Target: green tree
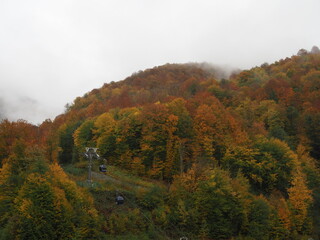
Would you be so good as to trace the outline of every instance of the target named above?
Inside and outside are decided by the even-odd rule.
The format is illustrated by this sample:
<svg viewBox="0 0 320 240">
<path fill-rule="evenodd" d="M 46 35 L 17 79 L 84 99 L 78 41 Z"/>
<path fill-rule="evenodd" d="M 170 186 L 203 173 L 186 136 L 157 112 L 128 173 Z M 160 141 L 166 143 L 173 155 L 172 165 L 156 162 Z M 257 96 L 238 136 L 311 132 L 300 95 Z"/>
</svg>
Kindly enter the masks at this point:
<svg viewBox="0 0 320 240">
<path fill-rule="evenodd" d="M 244 209 L 241 202 L 241 199 L 231 186 L 231 181 L 226 172 L 216 169 L 209 172 L 209 179 L 199 184 L 199 187 L 196 192 L 195 207 L 197 209 L 200 219 L 206 222 L 209 233 L 209 237 L 215 239 L 229 239 L 233 236 L 237 236 L 240 232 L 242 227 L 244 216 Z"/>
<path fill-rule="evenodd" d="M 248 147 L 237 146 L 229 149 L 223 159 L 223 167 L 230 170 L 233 176 L 235 176 L 239 170 L 248 178 L 251 184 L 256 190 L 268 193 L 275 189 L 279 190 L 285 193 L 290 185 L 292 177 L 292 172 L 295 168 L 297 164 L 297 156 L 290 149 L 287 144 L 277 139 L 271 139 L 261 138 L 256 140 L 252 148 Z"/>
<path fill-rule="evenodd" d="M 253 200 L 251 204 L 250 204 L 248 216 L 248 224 L 247 228 L 248 230 L 247 235 L 253 239 L 259 239 L 266 240 L 270 239 L 270 234 L 272 225 L 271 218 L 271 208 L 267 201 L 264 198 L 260 197 L 258 198 Z"/>
<path fill-rule="evenodd" d="M 275 188 L 285 193 L 289 187 L 293 176 L 293 171 L 297 166 L 297 155 L 289 148 L 287 144 L 277 139 L 262 139 L 255 142 L 254 146 L 260 153 L 256 156 L 257 162 L 263 165 L 262 172 L 261 176 L 263 180 L 261 187 L 267 192 Z"/>
<path fill-rule="evenodd" d="M 311 156 L 317 159 L 320 159 L 320 113 L 318 112 L 310 112 L 312 111 L 305 113 L 305 126 L 306 134 L 310 141 L 311 150 L 310 153 Z"/>
<path fill-rule="evenodd" d="M 60 150 L 59 155 L 59 162 L 62 163 L 71 163 L 74 158 L 75 153 L 76 155 L 76 151 L 74 147 L 74 141 L 73 137 L 74 131 L 78 128 L 81 123 L 82 122 L 74 122 L 72 123 L 66 123 L 60 126 L 59 131 L 58 129 L 59 142 L 59 146 Z"/>
<path fill-rule="evenodd" d="M 95 120 L 93 119 L 88 119 L 79 126 L 75 131 L 73 135 L 74 140 L 74 144 L 79 152 L 83 152 L 85 151 L 85 147 L 95 147 L 95 142 L 93 138 L 94 136 L 94 124 Z"/>
</svg>

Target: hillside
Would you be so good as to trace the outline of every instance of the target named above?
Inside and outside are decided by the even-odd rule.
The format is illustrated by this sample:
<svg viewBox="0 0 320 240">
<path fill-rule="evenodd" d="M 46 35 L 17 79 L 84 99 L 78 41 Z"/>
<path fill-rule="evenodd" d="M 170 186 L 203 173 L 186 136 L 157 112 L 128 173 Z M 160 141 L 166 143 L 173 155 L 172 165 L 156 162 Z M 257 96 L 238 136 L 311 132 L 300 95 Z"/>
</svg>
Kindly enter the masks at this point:
<svg viewBox="0 0 320 240">
<path fill-rule="evenodd" d="M 73 103 L 67 106 L 67 111 L 71 112 L 69 115 L 75 114 L 81 118 L 96 116 L 113 108 L 122 108 L 140 106 L 150 103 L 154 103 L 158 101 L 167 101 L 174 97 L 181 97 L 188 99 L 193 96 L 197 92 L 205 89 L 205 86 L 200 86 L 205 82 L 209 80 L 214 81 L 215 76 L 222 76 L 227 75 L 220 68 L 211 66 L 207 64 L 168 64 L 157 67 L 136 73 L 122 81 L 105 84 L 99 89 L 95 89 L 89 92 L 82 97 L 76 98 Z"/>
<path fill-rule="evenodd" d="M 1 230 L 3 235 L 11 229 L 12 223 L 9 219 L 23 209 L 14 206 L 24 206 L 21 197 L 28 193 L 29 173 L 36 170 L 27 164 L 24 155 L 35 146 L 40 149 L 47 164 L 59 164 L 70 167 L 69 181 L 84 181 L 86 163 L 83 154 L 86 146 L 97 147 L 102 158 L 94 166 L 105 163 L 113 170 L 103 175 L 95 174 L 96 182 L 101 184 L 89 189 L 101 219 L 91 220 L 99 222 L 95 228 L 98 237 L 111 236 L 126 239 L 153 239 L 161 233 L 158 239 L 174 239 L 184 235 L 192 239 L 306 239 L 310 237 L 319 240 L 320 228 L 320 171 L 320 52 L 314 47 L 312 51 L 300 50 L 297 55 L 247 70 L 233 73 L 230 77 L 217 68 L 210 68 L 204 64 L 168 64 L 136 73 L 122 81 L 109 83 L 98 89 L 94 89 L 67 106 L 66 112 L 56 117 L 55 121 L 47 120 L 37 127 L 23 121 L 11 122 L 5 120 L 0 123 L 0 159 L 2 164 L 0 184 L 9 186 L 15 178 L 19 183 L 14 190 L 2 191 L 0 195 L 0 213 L 10 217 L 0 219 L 5 227 Z M 132 205 L 126 205 L 119 211 L 110 206 L 116 189 L 111 187 L 107 180 L 111 181 L 126 194 Z M 62 198 L 64 187 L 51 177 L 46 179 L 60 198 L 61 206 L 68 205 L 69 198 Z M 18 172 L 14 172 L 13 163 L 24 167 Z M 112 173 L 121 169 L 120 177 Z M 134 181 L 141 183 L 144 187 L 139 187 Z M 74 223 L 70 219 L 70 226 L 75 228 Z M 79 196 L 81 190 L 73 189 Z M 146 185 L 148 181 L 154 181 L 152 185 Z M 127 173 L 128 178 L 123 175 L 122 171 Z M 28 158 L 32 163 L 33 155 Z"/>
</svg>

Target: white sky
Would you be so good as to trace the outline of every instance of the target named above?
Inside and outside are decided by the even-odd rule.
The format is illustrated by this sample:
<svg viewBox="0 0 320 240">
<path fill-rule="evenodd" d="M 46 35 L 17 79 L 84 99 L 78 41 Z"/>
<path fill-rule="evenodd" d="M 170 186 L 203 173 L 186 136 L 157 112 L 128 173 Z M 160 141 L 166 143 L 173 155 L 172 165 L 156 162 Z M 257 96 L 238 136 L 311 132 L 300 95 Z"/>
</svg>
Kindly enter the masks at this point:
<svg viewBox="0 0 320 240">
<path fill-rule="evenodd" d="M 63 113 L 65 104 L 93 89 L 101 87 L 106 82 L 122 80 L 137 71 L 168 63 L 205 62 L 245 69 L 260 65 L 265 62 L 271 63 L 282 58 L 290 57 L 302 48 L 309 50 L 315 45 L 320 46 L 320 0 L 314 0 L 151 0 L 0 0 L 0 116 L 15 120 L 22 118 L 37 124 L 48 118 L 54 119 L 56 115 Z"/>
</svg>

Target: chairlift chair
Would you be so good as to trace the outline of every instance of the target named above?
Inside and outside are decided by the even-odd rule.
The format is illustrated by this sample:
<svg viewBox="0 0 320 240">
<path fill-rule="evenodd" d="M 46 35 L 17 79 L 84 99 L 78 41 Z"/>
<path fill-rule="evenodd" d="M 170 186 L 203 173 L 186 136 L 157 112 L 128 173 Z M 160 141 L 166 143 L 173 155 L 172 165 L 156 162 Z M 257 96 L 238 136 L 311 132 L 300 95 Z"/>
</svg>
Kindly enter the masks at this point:
<svg viewBox="0 0 320 240">
<path fill-rule="evenodd" d="M 119 194 L 116 198 L 116 203 L 117 205 L 121 205 L 124 204 L 124 198 L 120 195 Z"/>
<path fill-rule="evenodd" d="M 99 171 L 102 172 L 106 172 L 107 170 L 106 166 L 104 165 L 100 165 L 99 167 Z"/>
</svg>

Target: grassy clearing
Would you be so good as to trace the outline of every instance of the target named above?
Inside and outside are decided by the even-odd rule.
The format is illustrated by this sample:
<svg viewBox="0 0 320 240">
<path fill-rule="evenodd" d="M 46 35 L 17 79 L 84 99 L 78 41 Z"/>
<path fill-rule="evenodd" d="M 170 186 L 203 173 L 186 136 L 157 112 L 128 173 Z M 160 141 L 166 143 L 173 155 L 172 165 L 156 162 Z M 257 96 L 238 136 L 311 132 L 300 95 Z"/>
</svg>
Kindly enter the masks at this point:
<svg viewBox="0 0 320 240">
<path fill-rule="evenodd" d="M 105 239 L 131 240 L 139 239 L 143 240 L 152 239 L 156 240 L 169 239 L 163 236 L 163 231 L 158 229 L 152 219 L 152 215 L 149 208 L 156 204 L 158 198 L 162 196 L 162 193 L 166 191 L 165 185 L 148 179 L 143 179 L 115 166 L 108 166 L 106 174 L 99 172 L 98 166 L 92 166 L 92 178 L 93 182 L 89 184 L 87 180 L 88 176 L 88 162 L 81 162 L 74 165 L 67 165 L 63 166 L 66 173 L 80 186 L 85 188 L 90 192 L 94 199 L 95 207 L 105 221 Z M 125 204 L 121 205 L 117 205 L 115 201 L 117 194 L 123 195 L 125 199 Z"/>
<path fill-rule="evenodd" d="M 66 173 L 70 174 L 74 176 L 83 176 L 86 171 L 86 169 L 77 167 L 73 165 L 69 164 L 67 165 L 62 165 L 62 167 Z"/>
<path fill-rule="evenodd" d="M 93 180 L 101 183 L 105 180 L 111 180 L 112 178 L 111 184 L 120 185 L 116 187 L 120 187 L 126 188 L 130 185 L 142 188 L 151 188 L 157 185 L 161 185 L 161 182 L 155 182 L 149 179 L 144 179 L 129 172 L 125 170 L 115 166 L 107 166 L 107 173 L 100 173 L 99 168 L 97 164 L 92 164 L 92 172 L 94 173 Z M 70 175 L 71 175 L 73 179 L 80 180 L 79 177 L 81 177 L 85 180 L 88 176 L 88 161 L 83 161 L 77 163 L 73 165 L 70 164 L 62 166 L 65 171 Z M 105 178 L 101 176 L 106 176 Z"/>
<path fill-rule="evenodd" d="M 155 186 L 156 185 L 162 185 L 158 182 L 156 183 L 147 178 L 147 180 L 140 177 L 132 174 L 125 170 L 119 168 L 115 166 L 108 166 L 108 169 L 106 175 L 111 176 L 111 177 L 120 181 L 124 183 L 130 183 L 131 185 L 135 185 L 144 188 L 151 188 Z"/>
</svg>

